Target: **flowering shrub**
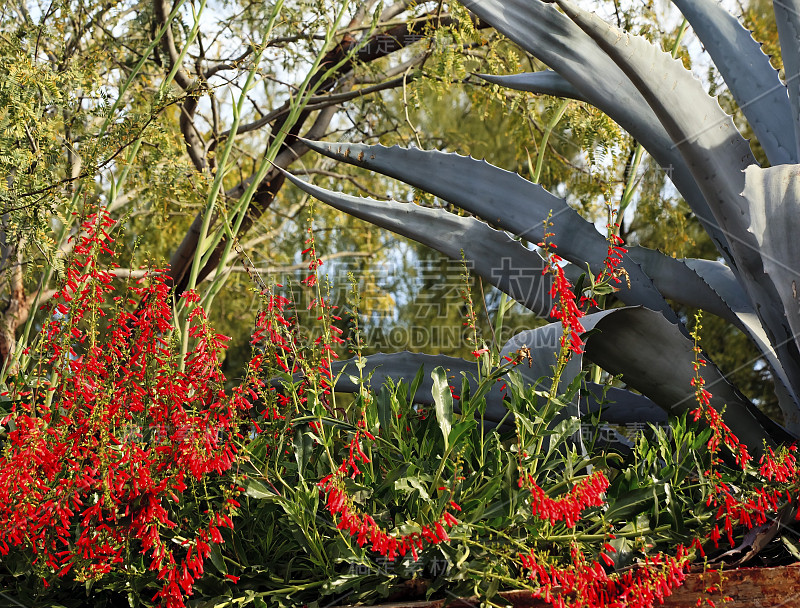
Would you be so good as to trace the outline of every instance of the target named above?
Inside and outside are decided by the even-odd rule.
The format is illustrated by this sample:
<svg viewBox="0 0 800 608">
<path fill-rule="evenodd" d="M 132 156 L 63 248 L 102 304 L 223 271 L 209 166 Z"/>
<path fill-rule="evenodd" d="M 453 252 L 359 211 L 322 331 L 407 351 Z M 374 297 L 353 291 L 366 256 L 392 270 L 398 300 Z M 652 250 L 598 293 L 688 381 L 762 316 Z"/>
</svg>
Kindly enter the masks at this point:
<svg viewBox="0 0 800 608">
<path fill-rule="evenodd" d="M 794 519 L 800 519 L 800 513 L 792 506 L 793 500 L 800 500 L 800 473 L 795 456 L 797 445 L 782 446 L 777 455 L 772 447 L 767 447 L 756 468 L 747 449 L 724 422 L 720 414 L 710 404 L 710 392 L 704 388 L 704 381 L 698 370 L 705 365 L 698 346 L 701 317 L 698 313 L 693 331 L 695 342 L 695 376 L 692 381 L 698 406 L 691 414 L 696 422 L 702 418 L 712 432 L 706 446 L 710 455 L 710 466 L 702 475 L 709 487 L 706 506 L 716 510 L 714 524 L 708 536 L 716 548 L 721 535 L 720 523 L 732 548 L 736 546 L 734 526 L 749 531 L 759 527 L 763 528 L 774 527 L 773 537 L 789 519 L 788 515 L 794 514 Z M 721 449 L 726 450 L 742 473 L 750 478 L 744 487 L 738 486 L 725 469 L 720 453 Z"/>
<path fill-rule="evenodd" d="M 0 555 L 7 555 L 12 546 L 24 549 L 46 587 L 55 575 L 89 582 L 113 571 L 128 569 L 137 553 L 162 584 L 154 599 L 168 606 L 182 606 L 195 581 L 202 576 L 212 545 L 222 543 L 221 529 L 231 528 L 241 489 L 223 475 L 235 465 L 240 425 L 264 383 L 251 372 L 235 389 L 226 393 L 219 360 L 227 339 L 211 330 L 195 293 L 182 294 L 183 305 L 191 306 L 189 332 L 196 345 L 181 362 L 174 339 L 168 286 L 163 271 L 155 270 L 120 294 L 116 277 L 97 262 L 101 253 L 112 254 L 113 240 L 107 231 L 115 222 L 101 209 L 87 217 L 67 271 L 64 286 L 56 296 L 37 345 L 38 367 L 29 379 L 18 379 L 8 394 L 15 404 L 2 423 L 9 428 L 0 460 Z"/>
</svg>

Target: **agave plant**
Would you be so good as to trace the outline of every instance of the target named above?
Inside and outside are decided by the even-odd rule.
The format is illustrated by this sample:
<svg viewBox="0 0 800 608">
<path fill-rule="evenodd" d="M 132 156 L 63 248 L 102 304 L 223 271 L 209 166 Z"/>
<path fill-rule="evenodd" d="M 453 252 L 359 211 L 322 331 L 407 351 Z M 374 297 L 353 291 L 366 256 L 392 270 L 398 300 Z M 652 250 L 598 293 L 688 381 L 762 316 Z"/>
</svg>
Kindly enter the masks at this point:
<svg viewBox="0 0 800 608">
<path fill-rule="evenodd" d="M 622 262 L 630 280 L 616 294 L 626 307 L 595 312 L 581 319 L 588 333 L 584 356 L 642 395 L 613 391 L 604 415 L 613 420 L 653 420 L 659 410 L 676 415 L 694 407 L 693 341 L 667 299 L 723 317 L 746 334 L 758 348 L 772 371 L 785 429 L 764 416 L 711 362 L 701 370 L 716 409 L 751 452 L 759 453 L 764 444 L 800 436 L 800 301 L 798 297 L 800 241 L 796 236 L 800 219 L 800 0 L 775 1 L 774 8 L 787 77 L 784 83 L 748 31 L 715 0 L 673 0 L 705 46 L 768 158 L 769 167 L 762 167 L 730 117 L 683 64 L 647 40 L 615 28 L 567 0 L 461 0 L 467 8 L 553 70 L 507 76 L 486 76 L 491 82 L 526 91 L 581 100 L 599 108 L 631 134 L 662 167 L 671 167 L 671 179 L 717 247 L 719 259 L 674 259 L 652 250 L 632 246 Z M 549 275 L 542 275 L 543 259 L 508 234 L 535 242 L 541 240 L 543 221 L 550 216 L 560 256 L 579 269 L 601 272 L 607 253 L 606 237 L 559 198 L 540 186 L 483 161 L 444 152 L 346 143 L 309 142 L 309 147 L 329 157 L 393 177 L 438 196 L 470 214 L 462 216 L 409 203 L 378 201 L 332 192 L 293 178 L 298 187 L 336 208 L 423 243 L 457 260 L 466 255 L 477 274 L 546 319 L 551 310 Z M 503 350 L 508 353 L 527 345 L 533 352 L 534 367 L 519 366 L 532 381 L 549 373 L 561 327 L 555 322 L 515 336 Z M 443 364 L 451 370 L 467 369 L 467 362 L 403 353 L 377 356 L 369 365 L 381 374 L 412 375 L 417 368 Z M 501 271 L 504 259 L 528 271 L 522 276 Z M 583 362 L 578 354 L 570 360 L 568 374 L 577 375 Z"/>
</svg>

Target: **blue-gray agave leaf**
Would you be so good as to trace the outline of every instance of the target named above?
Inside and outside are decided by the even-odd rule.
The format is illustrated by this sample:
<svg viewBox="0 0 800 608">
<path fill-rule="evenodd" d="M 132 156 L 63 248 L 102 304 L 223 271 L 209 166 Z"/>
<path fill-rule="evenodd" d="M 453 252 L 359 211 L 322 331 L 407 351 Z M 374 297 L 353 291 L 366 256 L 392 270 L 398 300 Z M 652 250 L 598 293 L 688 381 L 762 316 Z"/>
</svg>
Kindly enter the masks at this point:
<svg viewBox="0 0 800 608">
<path fill-rule="evenodd" d="M 444 368 L 458 396 L 460 392 L 462 374 L 468 378 L 473 392 L 478 388 L 475 379 L 477 364 L 460 358 L 441 355 L 432 355 L 405 351 L 397 353 L 379 353 L 363 357 L 360 364 L 364 365 L 362 371 L 363 377 L 370 377 L 370 387 L 376 389 L 390 379 L 396 382 L 404 378 L 408 383 L 415 377 L 419 369 L 423 370 L 420 383 L 414 397 L 414 402 L 428 405 L 433 404 L 433 383 L 431 373 L 438 367 Z M 332 363 L 332 371 L 336 379 L 336 390 L 343 392 L 357 392 L 360 386 L 351 379 L 357 372 L 357 358 Z M 498 383 L 486 394 L 487 407 L 485 414 L 485 420 L 496 423 L 508 418 L 508 409 L 503 403 L 503 394 Z"/>
<path fill-rule="evenodd" d="M 543 223 L 549 216 L 560 256 L 582 268 L 588 263 L 594 272 L 601 272 L 607 256 L 608 243 L 592 224 L 584 219 L 562 199 L 516 174 L 472 158 L 436 151 L 355 144 L 305 141 L 309 147 L 332 158 L 397 178 L 433 194 L 515 235 L 537 242 L 542 239 L 544 231 Z M 671 320 L 678 320 L 652 282 L 634 262 L 628 260 L 623 262 L 638 304 L 660 311 Z"/>
<path fill-rule="evenodd" d="M 660 313 L 640 307 L 629 307 L 593 313 L 582 318 L 581 322 L 587 331 L 598 330 L 587 337 L 585 356 L 613 375 L 621 375 L 624 382 L 647 397 L 671 415 L 679 415 L 696 407 L 694 388 L 691 383 L 693 377 L 694 343 Z M 702 368 L 702 375 L 712 396 L 711 405 L 719 411 L 724 410 L 726 422 L 737 436 L 754 453 L 761 454 L 763 441 L 771 442 L 767 430 L 774 436 L 785 436 L 785 432 L 765 416 L 744 396 L 733 387 L 707 357 L 703 355 L 708 364 Z M 522 332 L 510 340 L 503 350 L 509 353 L 526 346 L 536 353 L 545 354 L 546 349 L 538 345 L 543 336 L 536 329 Z M 518 366 L 518 371 L 525 375 L 524 366 Z M 566 374 L 565 382 L 569 382 L 573 376 Z"/>
<path fill-rule="evenodd" d="M 502 355 L 514 356 L 517 350 L 525 346 L 531 351 L 532 357 L 528 362 L 517 366 L 516 369 L 530 385 L 545 391 L 551 389 L 550 380 L 553 368 L 556 364 L 562 330 L 561 323 L 551 323 L 544 326 L 526 331 L 519 345 L 512 339 L 503 348 Z M 412 356 L 412 353 L 402 353 L 403 357 L 391 355 L 373 355 L 367 358 L 370 366 L 384 365 L 385 374 L 394 378 L 404 377 L 412 378 L 422 363 L 433 365 L 430 370 L 426 368 L 420 389 L 428 396 L 433 387 L 428 381 L 432 369 L 438 365 L 450 370 L 475 372 L 475 363 L 465 369 L 463 360 L 454 358 L 444 358 L 427 355 Z M 494 388 L 487 397 L 486 419 L 497 422 L 507 416 L 507 409 L 503 403 L 499 388 Z M 569 385 L 581 372 L 582 358 L 579 354 L 572 357 L 562 375 L 564 386 Z M 574 411 L 564 413 L 578 416 L 577 403 Z M 387 376 L 372 377 L 379 382 Z M 392 365 L 387 365 L 391 359 Z"/>
<path fill-rule="evenodd" d="M 628 247 L 628 254 L 653 281 L 660 293 L 666 298 L 676 301 L 680 304 L 710 312 L 734 324 L 743 332 L 747 329 L 733 309 L 741 310 L 745 314 L 754 312 L 748 298 L 728 267 L 718 262 L 712 262 L 720 267 L 718 275 L 709 268 L 707 273 L 726 291 L 729 301 L 724 298 L 689 265 L 689 261 L 670 257 L 658 251 L 641 247 Z"/>
<path fill-rule="evenodd" d="M 459 395 L 461 376 L 469 378 L 473 393 L 477 387 L 475 379 L 476 363 L 467 361 L 461 358 L 404 351 L 397 353 L 378 353 L 364 357 L 363 377 L 370 377 L 370 385 L 374 390 L 390 378 L 395 381 L 402 379 L 409 381 L 414 378 L 419 369 L 423 368 L 422 381 L 416 392 L 414 402 L 429 405 L 433 403 L 431 373 L 437 367 L 443 367 Z M 581 416 L 598 414 L 600 420 L 613 424 L 624 424 L 648 422 L 658 424 L 667 423 L 668 416 L 666 412 L 644 396 L 617 387 L 606 387 L 589 382 L 581 392 Z M 356 359 L 335 361 L 332 365 L 333 376 L 338 378 L 336 384 L 337 392 L 357 392 L 360 386 L 349 377 L 357 373 Z M 503 403 L 503 395 L 499 383 L 486 395 L 487 405 L 486 420 L 497 423 L 506 416 L 507 410 Z M 526 367 L 528 363 L 522 362 L 519 366 Z"/>
<path fill-rule="evenodd" d="M 773 373 L 780 407 L 787 425 L 794 433 L 800 432 L 800 426 L 797 422 L 797 413 L 800 409 L 800 400 L 793 386 L 800 385 L 797 375 L 798 365 L 789 357 L 791 350 L 788 343 L 779 344 L 779 348 L 775 348 L 743 290 L 730 269 L 723 264 L 713 260 L 693 259 L 680 260 L 701 278 L 725 303 L 737 320 L 732 322 L 748 335 L 764 356 Z M 707 308 L 711 312 L 716 313 L 713 308 Z"/>
<path fill-rule="evenodd" d="M 675 259 L 655 251 L 633 246 L 627 254 L 652 278 L 655 285 L 664 296 L 683 305 L 709 312 L 729 321 L 748 336 L 764 356 L 774 374 L 775 380 L 783 386 L 783 390 L 778 390 L 780 406 L 787 420 L 791 419 L 791 413 L 797 410 L 800 405 L 788 374 L 749 299 L 729 267 L 718 261 L 701 259 Z"/>
<path fill-rule="evenodd" d="M 800 356 L 798 349 L 798 337 L 800 333 L 800 241 L 797 234 L 798 219 L 800 219 L 800 165 L 784 165 L 765 169 L 750 167 L 746 172 L 744 196 L 750 204 L 750 230 L 757 240 L 764 263 L 764 268 L 775 284 L 786 314 L 788 329 L 785 334 L 777 337 L 781 344 L 785 343 L 791 346 L 790 352 L 796 362 Z"/>
<path fill-rule="evenodd" d="M 512 89 L 533 93 L 573 99 L 584 102 L 589 101 L 569 82 L 553 70 L 544 70 L 536 72 L 526 72 L 510 75 L 476 74 L 488 82 Z"/>
<path fill-rule="evenodd" d="M 756 163 L 747 142 L 736 129 L 731 119 L 719 106 L 716 100 L 707 95 L 699 82 L 679 62 L 644 39 L 619 30 L 565 0 L 556 0 L 568 16 L 584 29 L 625 72 L 641 92 L 669 133 L 695 176 L 720 225 L 728 235 L 739 276 L 773 343 L 778 349 L 779 337 L 786 333 L 785 318 L 776 289 L 764 270 L 757 241 L 749 229 L 749 204 L 741 194 L 744 187 L 744 169 Z"/>
<path fill-rule="evenodd" d="M 689 22 L 717 67 L 733 96 L 752 128 L 772 165 L 797 163 L 797 153 L 791 109 L 786 87 L 780 80 L 778 73 L 771 65 L 768 58 L 761 50 L 761 46 L 739 22 L 735 17 L 722 7 L 718 0 L 672 0 Z"/>
<path fill-rule="evenodd" d="M 307 193 L 339 210 L 422 243 L 457 261 L 461 260 L 463 254 L 471 270 L 541 317 L 548 317 L 554 303 L 549 294 L 552 283 L 550 274 L 543 274 L 544 262 L 536 252 L 528 249 L 502 231 L 496 230 L 472 217 L 461 217 L 441 209 L 428 208 L 413 204 L 356 197 L 324 189 L 287 174 L 288 179 Z"/>
<path fill-rule="evenodd" d="M 694 342 L 685 336 L 659 313 L 642 308 L 615 309 L 593 324 L 599 333 L 590 335 L 587 341 L 585 356 L 613 375 L 621 374 L 624 382 L 650 399 L 673 415 L 678 415 L 697 406 L 691 381 L 693 377 Z M 725 413 L 725 421 L 737 436 L 753 452 L 762 453 L 762 440 L 769 441 L 766 428 L 779 436 L 782 432 L 746 398 L 733 387 L 707 357 L 703 356 L 709 364 L 701 370 L 707 388 L 713 396 L 711 402 L 712 407 Z"/>
<path fill-rule="evenodd" d="M 666 411 L 658 406 L 645 396 L 624 389 L 613 387 L 607 387 L 594 383 L 588 382 L 581 395 L 581 410 L 590 416 L 599 413 L 599 420 L 613 424 L 624 425 L 636 423 L 666 424 L 669 417 Z"/>
</svg>

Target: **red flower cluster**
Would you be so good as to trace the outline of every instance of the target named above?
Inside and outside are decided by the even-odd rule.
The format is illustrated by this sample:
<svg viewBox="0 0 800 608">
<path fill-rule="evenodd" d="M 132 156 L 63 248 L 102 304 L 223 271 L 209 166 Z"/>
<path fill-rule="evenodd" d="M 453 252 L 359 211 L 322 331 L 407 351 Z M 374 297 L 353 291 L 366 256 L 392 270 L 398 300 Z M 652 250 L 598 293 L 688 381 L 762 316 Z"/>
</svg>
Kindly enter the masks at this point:
<svg viewBox="0 0 800 608">
<path fill-rule="evenodd" d="M 772 448 L 767 448 L 767 452 L 760 460 L 759 474 L 769 482 L 788 483 L 796 481 L 798 473 L 795 453 L 797 450 L 797 445 L 792 445 L 785 450 L 780 456 L 776 456 Z"/>
<path fill-rule="evenodd" d="M 178 516 L 185 508 L 182 496 L 189 486 L 202 495 L 204 482 L 229 470 L 236 460 L 235 440 L 243 413 L 264 386 L 252 373 L 228 395 L 218 359 L 227 338 L 211 331 L 202 308 L 196 306 L 190 314 L 190 334 L 196 345 L 186 356 L 183 370 L 170 337 L 172 312 L 168 304 L 169 290 L 164 273 L 155 270 L 124 296 L 115 295 L 114 275 L 97 267 L 98 252 L 111 253 L 112 240 L 107 231 L 115 222 L 102 210 L 88 217 L 66 273 L 65 287 L 55 296 L 55 308 L 43 327 L 39 347 L 40 366 L 34 386 L 12 386 L 13 412 L 1 422 L 13 425 L 0 458 L 0 554 L 7 554 L 11 545 L 25 548 L 35 555 L 43 577 L 73 573 L 79 580 L 96 578 L 124 565 L 131 549 L 149 557 L 146 563 L 164 584 L 156 597 L 168 606 L 183 606 L 195 580 L 200 577 L 212 543 L 222 543 L 221 528 L 231 528 L 240 488 L 226 485 L 204 498 L 205 512 L 195 514 L 193 529 L 186 529 Z M 136 303 L 130 296 L 139 297 L 140 305 L 131 313 L 124 306 Z M 109 306 L 114 310 L 102 332 L 102 321 Z M 185 300 L 192 303 L 195 294 L 185 294 Z"/>
<path fill-rule="evenodd" d="M 273 387 L 269 391 L 271 396 L 268 402 L 268 410 L 264 412 L 267 418 L 285 418 L 282 413 L 296 399 L 298 404 L 306 404 L 308 388 L 312 388 L 317 395 L 323 397 L 330 394 L 333 378 L 331 371 L 331 361 L 339 357 L 329 343 L 342 343 L 338 328 L 331 326 L 330 336 L 318 336 L 313 343 L 319 347 L 313 358 L 304 346 L 302 337 L 294 330 L 296 324 L 294 319 L 288 318 L 293 306 L 293 302 L 280 294 L 265 294 L 265 310 L 259 313 L 254 334 L 251 341 L 251 345 L 263 345 L 265 352 L 254 356 L 250 363 L 250 367 L 253 372 L 260 371 L 265 364 L 273 365 L 288 375 L 300 374 L 300 379 L 289 394 L 278 391 Z M 311 304 L 324 309 L 329 305 L 321 298 Z M 339 320 L 336 316 L 330 315 L 330 319 Z"/>
<path fill-rule="evenodd" d="M 317 271 L 323 262 L 317 256 L 312 228 L 308 227 L 309 238 L 305 242 L 307 248 L 301 253 L 309 256 L 308 268 L 310 272 L 300 283 L 315 293 L 307 307 L 309 311 L 314 311 L 317 321 L 328 322 L 321 334 L 312 339 L 301 335 L 297 309 L 289 298 L 275 293 L 261 293 L 265 300 L 265 309 L 258 317 L 257 328 L 250 342 L 254 345 L 263 345 L 265 353 L 254 358 L 251 366 L 255 369 L 267 362 L 270 368 L 274 365 L 288 375 L 300 375 L 299 383 L 295 384 L 289 395 L 272 389 L 273 412 L 266 412 L 274 417 L 280 416 L 279 411 L 290 405 L 297 406 L 308 402 L 309 389 L 316 395 L 317 401 L 326 404 L 332 388 L 333 380 L 330 363 L 339 357 L 332 345 L 342 345 L 345 341 L 341 338 L 342 330 L 334 325 L 333 321 L 341 321 L 341 317 L 333 314 L 337 307 L 330 304 L 320 293 Z"/>
<path fill-rule="evenodd" d="M 692 336 L 695 338 L 693 367 L 695 376 L 689 382 L 695 389 L 695 398 L 699 406 L 691 412 L 695 421 L 703 417 L 713 432 L 707 446 L 712 454 L 713 463 L 716 464 L 718 460 L 716 454 L 721 443 L 728 447 L 734 455 L 737 462 L 743 469 L 751 459 L 746 447 L 741 443 L 729 427 L 725 424 L 720 415 L 710 404 L 712 395 L 705 387 L 705 381 L 699 370 L 706 365 L 706 361 L 701 358 L 701 349 L 698 344 L 698 333 L 700 328 L 699 318 Z"/>
<path fill-rule="evenodd" d="M 623 245 L 624 241 L 614 231 L 610 231 L 608 238 L 609 244 L 603 270 L 595 279 L 595 284 L 604 284 L 608 285 L 612 282 L 618 284 L 622 282 L 621 276 L 624 276 L 630 289 L 629 279 L 626 271 L 621 266 L 623 259 L 623 255 L 628 251 Z M 580 306 L 597 306 L 596 300 L 590 295 L 582 295 L 580 301 Z M 619 224 L 614 224 L 614 228 L 618 230 Z"/>
<path fill-rule="evenodd" d="M 457 525 L 458 521 L 451 513 L 445 512 L 442 517 L 431 526 L 422 525 L 422 532 L 396 536 L 388 533 L 380 527 L 370 515 L 358 512 L 354 507 L 351 500 L 341 485 L 341 475 L 331 474 L 322 479 L 318 484 L 326 496 L 326 507 L 331 514 L 338 518 L 337 529 L 349 531 L 351 536 L 356 536 L 356 542 L 360 547 L 370 542 L 370 549 L 385 556 L 391 561 L 410 552 L 414 559 L 418 559 L 418 552 L 422 550 L 425 542 L 435 544 L 450 540 L 444 526 L 451 527 Z"/>
<path fill-rule="evenodd" d="M 531 497 L 531 505 L 533 514 L 553 524 L 563 520 L 569 528 L 574 528 L 584 509 L 595 506 L 601 506 L 605 503 L 601 495 L 609 488 L 609 481 L 602 472 L 597 471 L 577 484 L 565 495 L 555 499 L 549 498 L 544 491 L 535 481 L 531 475 L 527 475 L 527 482 L 530 487 Z M 525 483 L 525 478 L 520 478 L 518 486 L 522 487 Z"/>
<path fill-rule="evenodd" d="M 612 280 L 616 283 L 621 283 L 620 274 L 625 274 L 621 266 L 623 259 L 623 255 L 628 252 L 624 245 L 623 239 L 614 231 L 610 231 L 608 238 L 609 245 L 605 262 L 604 261 L 605 269 L 597 279 L 604 280 Z M 614 224 L 614 229 L 619 231 L 619 224 Z"/>
<path fill-rule="evenodd" d="M 702 417 L 707 422 L 713 433 L 708 442 L 707 446 L 715 459 L 714 463 L 718 462 L 715 456 L 719 449 L 720 444 L 723 444 L 731 450 L 737 463 L 744 468 L 751 459 L 746 446 L 740 443 L 737 437 L 722 419 L 721 415 L 708 403 L 712 395 L 706 389 L 700 389 L 699 394 L 700 407 L 691 411 L 694 421 L 698 421 Z"/>
<path fill-rule="evenodd" d="M 541 563 L 534 554 L 519 555 L 523 567 L 529 570 L 528 577 L 540 586 L 533 595 L 559 608 L 590 606 L 594 608 L 651 608 L 656 600 L 662 602 L 684 581 L 690 558 L 684 547 L 679 544 L 675 557 L 660 554 L 645 557 L 642 566 L 624 572 L 608 574 L 598 561 L 594 560 L 590 563 L 579 549 L 574 544 L 571 551 L 572 564 L 563 568 Z"/>
<path fill-rule="evenodd" d="M 544 240 L 538 243 L 546 257 L 547 264 L 541 274 L 551 273 L 553 280 L 549 295 L 555 302 L 549 315 L 561 322 L 564 330 L 561 340 L 561 347 L 566 347 L 572 352 L 578 354 L 583 353 L 583 342 L 579 335 L 585 331 L 580 319 L 586 315 L 576 302 L 576 297 L 570 282 L 565 276 L 563 268 L 564 260 L 553 251 L 557 246 L 548 240 L 555 235 L 547 230 L 550 225 L 549 220 L 545 224 Z M 620 276 L 627 276 L 622 266 L 623 256 L 627 251 L 623 246 L 623 240 L 613 232 L 609 235 L 609 245 L 603 271 L 597 277 L 595 284 L 602 283 L 621 282 Z M 596 306 L 597 302 L 590 296 L 580 296 L 580 306 Z"/>
<path fill-rule="evenodd" d="M 548 263 L 541 273 L 551 273 L 553 281 L 550 291 L 550 296 L 555 302 L 551 311 L 550 316 L 560 321 L 564 330 L 561 340 L 561 347 L 566 347 L 572 352 L 578 354 L 583 353 L 583 342 L 580 336 L 585 330 L 579 319 L 585 315 L 577 306 L 575 294 L 569 281 L 565 276 L 562 264 L 563 260 L 560 256 L 545 248 Z M 548 243 L 544 242 L 538 245 L 545 247 Z M 552 244 L 548 244 L 550 248 L 556 246 Z"/>
<path fill-rule="evenodd" d="M 731 547 L 735 546 L 734 533 L 734 526 L 741 526 L 748 530 L 775 520 L 780 509 L 795 499 L 800 501 L 800 493 L 797 486 L 800 481 L 800 472 L 797 468 L 794 453 L 798 447 L 790 446 L 778 457 L 770 447 L 760 460 L 760 465 L 756 473 L 764 482 L 764 486 L 755 489 L 743 497 L 737 489 L 720 480 L 720 474 L 714 470 L 706 472 L 706 477 L 711 483 L 711 492 L 706 501 L 707 506 L 717 507 L 716 521 L 720 521 Z M 721 536 L 720 525 L 716 523 L 709 536 L 716 547 Z M 707 418 L 710 424 L 716 424 L 723 429 L 718 431 L 722 435 L 727 427 L 719 420 L 718 416 Z M 732 434 L 734 454 L 747 453 Z M 740 464 L 744 469 L 749 461 L 748 455 Z M 800 513 L 795 518 L 800 519 Z"/>
<path fill-rule="evenodd" d="M 564 259 L 553 251 L 557 246 L 547 240 L 555 234 L 547 231 L 547 227 L 551 225 L 548 219 L 545 224 L 544 240 L 537 245 L 541 247 L 546 259 L 547 263 L 542 270 L 543 275 L 549 273 L 553 276 L 553 283 L 550 289 L 550 296 L 554 302 L 550 316 L 560 321 L 564 331 L 561 337 L 561 348 L 567 348 L 574 353 L 579 354 L 583 352 L 583 342 L 580 335 L 586 330 L 579 320 L 585 315 L 575 302 L 575 294 L 572 290 L 572 285 L 564 274 L 563 263 Z"/>
<path fill-rule="evenodd" d="M 762 478 L 764 485 L 742 496 L 740 490 L 721 480 L 721 474 L 713 468 L 721 462 L 717 455 L 720 445 L 724 445 L 730 450 L 739 466 L 746 471 L 752 459 L 747 449 L 725 423 L 720 414 L 709 404 L 712 396 L 704 387 L 705 382 L 699 370 L 707 364 L 700 356 L 701 350 L 698 344 L 700 324 L 699 315 L 692 335 L 695 340 L 693 365 L 695 374 L 691 381 L 698 406 L 692 413 L 696 422 L 702 417 L 712 430 L 708 445 L 712 458 L 712 469 L 704 473 L 711 486 L 711 492 L 706 501 L 707 506 L 717 507 L 716 520 L 720 522 L 731 546 L 735 546 L 734 526 L 741 526 L 748 530 L 774 520 L 778 511 L 793 500 L 793 492 L 800 501 L 799 482 L 800 476 L 795 455 L 797 446 L 786 447 L 778 457 L 770 447 L 761 458 L 758 469 L 752 473 Z M 708 537 L 717 546 L 721 537 L 720 524 L 715 524 Z"/>
</svg>

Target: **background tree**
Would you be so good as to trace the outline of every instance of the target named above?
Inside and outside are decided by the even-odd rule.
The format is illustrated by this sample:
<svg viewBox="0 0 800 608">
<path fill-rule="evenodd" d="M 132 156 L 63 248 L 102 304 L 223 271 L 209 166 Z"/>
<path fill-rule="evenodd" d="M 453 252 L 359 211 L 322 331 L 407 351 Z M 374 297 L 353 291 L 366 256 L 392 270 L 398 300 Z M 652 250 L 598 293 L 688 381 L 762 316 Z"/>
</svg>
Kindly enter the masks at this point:
<svg viewBox="0 0 800 608">
<path fill-rule="evenodd" d="M 376 3 L 282 3 L 209 5 L 182 1 L 171 6 L 163 2 L 119 2 L 11 3 L 2 8 L 2 93 L 4 100 L 2 162 L 3 262 L 7 275 L 0 355 L 16 363 L 30 331 L 30 311 L 50 298 L 74 234 L 75 218 L 87 204 L 105 204 L 129 229 L 120 277 L 137 277 L 139 265 L 170 261 L 170 277 L 177 294 L 211 276 L 216 294 L 232 271 L 242 271 L 241 246 L 260 264 L 262 258 L 255 245 L 268 243 L 270 266 L 294 261 L 299 244 L 287 226 L 302 216 L 306 201 L 287 199 L 270 219 L 270 230 L 234 247 L 224 222 L 242 241 L 273 204 L 284 180 L 271 163 L 282 168 L 298 162 L 306 150 L 297 135 L 323 136 L 331 130 L 371 132 L 381 104 L 370 100 L 379 92 L 408 85 L 431 54 L 428 36 L 437 28 L 457 22 L 440 4 L 398 2 L 382 8 Z M 364 255 L 363 240 L 350 238 L 351 254 Z M 218 162 L 228 143 L 230 148 L 224 167 Z M 343 225 L 331 242 L 352 231 Z M 192 268 L 197 254 L 206 257 Z M 309 172 L 325 171 L 319 167 L 306 167 Z M 207 239 L 197 245 L 204 228 Z"/>
</svg>

